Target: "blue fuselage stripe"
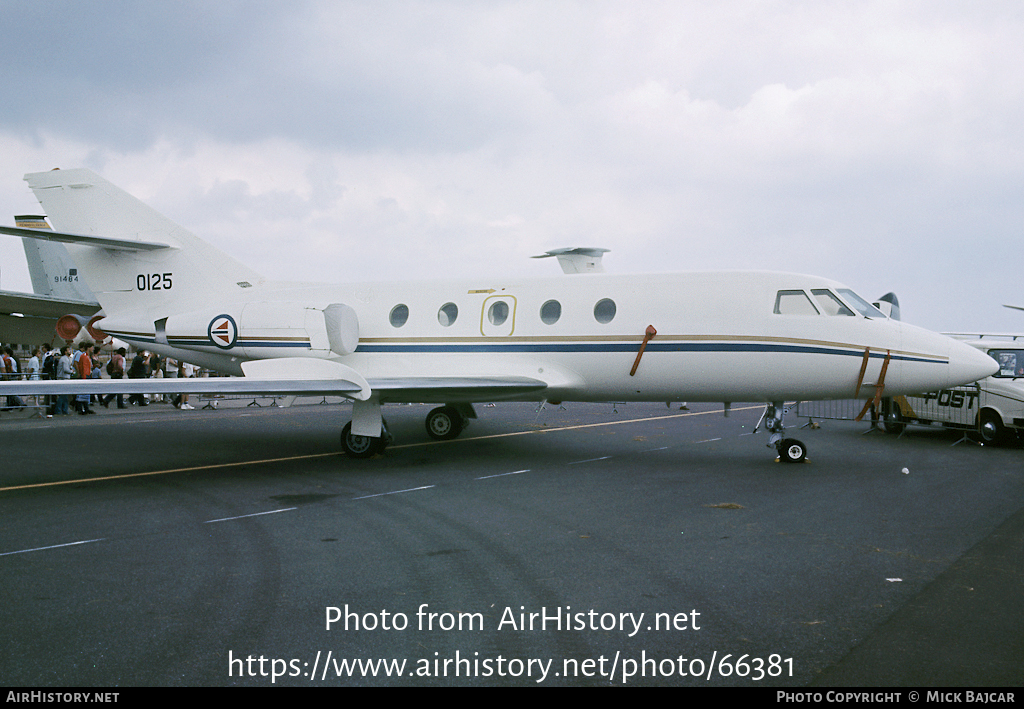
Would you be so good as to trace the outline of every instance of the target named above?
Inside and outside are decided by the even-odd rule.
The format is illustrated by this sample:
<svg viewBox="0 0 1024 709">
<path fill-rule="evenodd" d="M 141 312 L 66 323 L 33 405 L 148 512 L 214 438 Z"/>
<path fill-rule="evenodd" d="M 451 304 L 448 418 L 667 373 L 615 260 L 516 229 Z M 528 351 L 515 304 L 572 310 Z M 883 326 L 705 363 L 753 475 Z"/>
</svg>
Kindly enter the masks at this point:
<svg viewBox="0 0 1024 709">
<path fill-rule="evenodd" d="M 640 345 L 632 342 L 607 343 L 593 342 L 554 343 L 503 342 L 456 343 L 360 343 L 355 353 L 366 354 L 462 354 L 473 353 L 506 354 L 515 353 L 556 354 L 637 353 Z M 831 347 L 822 345 L 751 342 L 650 342 L 646 348 L 646 352 L 683 353 L 782 353 L 830 355 L 862 358 L 865 352 L 858 348 Z M 310 349 L 309 342 L 252 341 L 242 340 L 232 348 L 215 348 L 222 353 L 235 349 L 265 348 Z M 171 337 L 168 345 L 185 348 L 214 347 L 208 339 Z M 893 353 L 890 360 L 899 361 L 946 364 L 945 358 Z M 117 335 L 124 339 L 139 343 L 156 344 L 152 337 Z M 885 351 L 873 350 L 869 354 L 870 359 L 885 359 Z"/>
<path fill-rule="evenodd" d="M 561 344 L 547 343 L 439 344 L 412 343 L 408 344 L 360 344 L 355 352 L 360 353 L 545 353 L 636 353 L 640 349 L 636 343 L 575 343 Z M 813 345 L 803 345 L 772 343 L 648 343 L 645 352 L 737 353 L 741 352 L 818 354 L 863 357 L 863 350 L 845 349 Z M 940 363 L 946 363 L 943 359 L 891 354 L 891 360 Z M 885 359 L 886 352 L 871 351 L 869 357 L 873 359 Z"/>
</svg>

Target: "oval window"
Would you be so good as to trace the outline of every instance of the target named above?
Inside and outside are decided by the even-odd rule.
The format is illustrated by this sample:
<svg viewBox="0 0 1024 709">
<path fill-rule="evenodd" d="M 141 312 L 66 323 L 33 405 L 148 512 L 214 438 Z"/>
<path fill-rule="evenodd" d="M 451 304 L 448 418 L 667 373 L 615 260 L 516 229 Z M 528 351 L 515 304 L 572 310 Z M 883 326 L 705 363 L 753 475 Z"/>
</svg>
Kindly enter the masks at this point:
<svg viewBox="0 0 1024 709">
<path fill-rule="evenodd" d="M 499 300 L 493 303 L 488 310 L 488 318 L 491 324 L 496 326 L 500 326 L 508 319 L 509 313 L 509 307 L 507 303 Z"/>
<path fill-rule="evenodd" d="M 611 322 L 616 313 L 616 306 L 613 300 L 609 299 L 602 299 L 594 306 L 594 318 L 600 323 L 605 324 Z"/>
<path fill-rule="evenodd" d="M 542 305 L 540 312 L 542 322 L 549 325 L 556 323 L 559 319 L 561 314 L 561 306 L 559 302 L 555 300 L 549 300 Z"/>
<path fill-rule="evenodd" d="M 394 307 L 391 312 L 389 318 L 391 325 L 397 328 L 402 326 L 407 322 L 409 315 L 409 309 L 407 305 L 399 304 Z"/>
<path fill-rule="evenodd" d="M 441 307 L 438 312 L 438 320 L 441 325 L 445 327 L 451 326 L 456 321 L 458 314 L 458 308 L 456 304 L 449 302 L 442 306 Z"/>
</svg>

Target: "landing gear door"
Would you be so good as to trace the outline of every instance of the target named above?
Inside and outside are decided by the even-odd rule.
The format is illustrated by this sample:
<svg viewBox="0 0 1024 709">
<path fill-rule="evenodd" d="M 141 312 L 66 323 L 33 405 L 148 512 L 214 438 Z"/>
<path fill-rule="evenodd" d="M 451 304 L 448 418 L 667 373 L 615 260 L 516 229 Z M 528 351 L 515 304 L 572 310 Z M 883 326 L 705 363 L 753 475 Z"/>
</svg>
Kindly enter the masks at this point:
<svg viewBox="0 0 1024 709">
<path fill-rule="evenodd" d="M 489 296 L 483 303 L 481 314 L 481 332 L 484 336 L 493 337 L 506 337 L 512 335 L 515 329 L 516 297 L 509 295 Z"/>
</svg>

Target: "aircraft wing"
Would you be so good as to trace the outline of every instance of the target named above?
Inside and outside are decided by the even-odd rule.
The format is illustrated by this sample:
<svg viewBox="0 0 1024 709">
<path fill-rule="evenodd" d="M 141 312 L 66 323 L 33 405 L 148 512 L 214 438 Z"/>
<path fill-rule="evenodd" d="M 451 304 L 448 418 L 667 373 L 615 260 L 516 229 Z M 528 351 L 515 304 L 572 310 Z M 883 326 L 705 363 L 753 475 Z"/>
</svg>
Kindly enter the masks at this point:
<svg viewBox="0 0 1024 709">
<path fill-rule="evenodd" d="M 63 299 L 17 292 L 0 291 L 0 343 L 28 343 L 51 342 L 56 338 L 55 327 L 58 318 L 72 312 L 89 318 L 101 308 L 98 303 L 90 301 Z"/>
<path fill-rule="evenodd" d="M 382 401 L 426 403 L 457 401 L 477 401 L 514 396 L 546 388 L 544 381 L 521 377 L 404 377 L 367 380 L 369 393 L 357 378 L 298 379 L 294 378 L 269 379 L 245 376 L 239 377 L 55 380 L 41 380 L 0 383 L 0 396 L 95 394 L 223 394 L 315 396 L 338 395 L 355 399 L 365 399 L 371 394 L 379 394 Z"/>
<path fill-rule="evenodd" d="M 38 380 L 0 383 L 0 396 L 99 394 L 236 394 L 259 395 L 338 395 L 352 397 L 358 396 L 362 389 L 358 383 L 340 379 L 310 380 L 286 379 L 272 380 L 243 377 L 168 378 L 141 379 L 104 379 Z"/>
<path fill-rule="evenodd" d="M 6 314 L 19 313 L 27 317 L 58 318 L 70 312 L 74 312 L 84 315 L 92 315 L 100 309 L 99 303 L 92 301 L 61 299 L 25 293 L 6 291 L 0 291 L 0 314 Z M 4 342 L 7 338 L 0 338 Z"/>
<path fill-rule="evenodd" d="M 379 394 L 382 402 L 448 403 L 455 401 L 478 401 L 505 398 L 545 389 L 548 385 L 543 381 L 525 377 L 470 377 L 443 376 L 439 377 L 397 377 L 367 380 L 372 392 Z"/>
</svg>

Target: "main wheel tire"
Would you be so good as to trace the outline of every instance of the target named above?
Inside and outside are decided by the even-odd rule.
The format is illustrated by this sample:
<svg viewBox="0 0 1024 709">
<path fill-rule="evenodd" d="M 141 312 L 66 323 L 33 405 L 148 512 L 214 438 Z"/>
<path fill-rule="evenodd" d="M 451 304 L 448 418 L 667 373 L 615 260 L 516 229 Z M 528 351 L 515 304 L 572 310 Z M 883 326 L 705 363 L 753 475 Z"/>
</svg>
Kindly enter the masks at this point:
<svg viewBox="0 0 1024 709">
<path fill-rule="evenodd" d="M 341 434 L 341 442 L 342 448 L 346 455 L 353 458 L 368 458 L 379 452 L 383 449 L 383 438 L 377 437 L 355 435 L 351 433 L 352 424 L 349 421 L 344 427 Z"/>
<path fill-rule="evenodd" d="M 1001 419 L 999 415 L 994 411 L 987 409 L 980 412 L 979 427 L 979 434 L 982 443 L 989 445 L 998 445 L 1005 440 L 1006 432 Z"/>
<path fill-rule="evenodd" d="M 461 413 L 453 406 L 443 406 L 432 410 L 425 419 L 425 424 L 428 435 L 435 440 L 448 440 L 453 439 L 459 435 L 465 426 L 465 422 Z"/>
<path fill-rule="evenodd" d="M 892 434 L 899 434 L 903 432 L 906 426 L 903 420 L 901 411 L 897 403 L 890 399 L 885 399 L 882 404 L 883 422 L 884 432 Z"/>
<path fill-rule="evenodd" d="M 805 460 L 807 450 L 805 445 L 801 442 L 795 439 L 784 439 L 778 443 L 779 456 L 781 461 L 787 463 L 798 463 Z"/>
</svg>

